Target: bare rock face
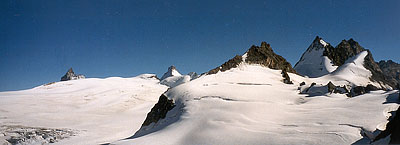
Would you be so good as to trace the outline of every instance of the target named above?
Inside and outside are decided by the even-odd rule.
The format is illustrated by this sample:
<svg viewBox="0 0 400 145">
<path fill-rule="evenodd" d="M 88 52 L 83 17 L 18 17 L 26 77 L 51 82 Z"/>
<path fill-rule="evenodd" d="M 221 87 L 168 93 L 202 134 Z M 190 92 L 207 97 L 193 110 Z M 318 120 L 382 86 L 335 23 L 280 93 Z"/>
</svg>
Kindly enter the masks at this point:
<svg viewBox="0 0 400 145">
<path fill-rule="evenodd" d="M 247 52 L 247 57 L 245 61 L 250 64 L 259 64 L 267 67 L 272 69 L 283 70 L 287 72 L 293 73 L 297 73 L 296 72 L 292 67 L 290 63 L 286 61 L 286 59 L 281 56 L 274 53 L 270 45 L 271 44 L 269 44 L 265 42 L 261 42 L 261 47 L 253 45 Z"/>
<path fill-rule="evenodd" d="M 61 79 L 61 81 L 75 80 L 80 79 L 84 79 L 85 77 L 85 76 L 80 74 L 78 75 L 75 74 L 72 68 L 70 68 L 67 72 Z"/>
<path fill-rule="evenodd" d="M 274 53 L 269 43 L 263 42 L 262 41 L 261 46 L 254 46 L 256 45 L 251 46 L 247 52 L 246 51 L 247 55 L 245 59 L 245 62 L 249 64 L 259 64 L 266 67 L 273 69 L 282 70 L 286 71 L 284 72 L 296 73 L 296 72 L 292 67 L 290 63 L 286 61 L 283 57 Z M 222 72 L 228 70 L 232 68 L 236 68 L 242 61 L 243 63 L 243 57 L 238 55 L 236 55 L 236 56 L 215 69 L 210 70 L 207 74 L 214 74 L 220 71 Z"/>
<path fill-rule="evenodd" d="M 283 82 L 286 84 L 293 84 L 293 83 L 290 79 L 289 75 L 287 74 L 286 70 L 282 70 L 282 72 L 281 72 L 283 79 L 284 77 Z"/>
<path fill-rule="evenodd" d="M 391 120 L 387 123 L 386 128 L 386 130 L 382 131 L 380 134 L 375 137 L 374 141 L 376 141 L 384 138 L 390 135 L 390 140 L 389 144 L 400 144 L 400 108 L 396 111 L 395 116 L 393 116 L 388 120 Z"/>
<path fill-rule="evenodd" d="M 394 82 L 400 83 L 400 64 L 397 63 L 391 60 L 385 61 L 382 60 L 381 62 L 380 60 L 378 64 L 382 71 L 385 76 L 389 81 Z"/>
<path fill-rule="evenodd" d="M 175 106 L 173 102 L 173 100 L 168 99 L 168 97 L 163 94 L 159 97 L 159 98 L 158 102 L 155 105 L 147 115 L 146 119 L 142 125 L 143 126 L 147 126 L 151 124 L 152 123 L 157 123 L 160 119 L 164 119 L 169 110 L 173 109 Z"/>
<path fill-rule="evenodd" d="M 214 74 L 220 71 L 222 72 L 228 70 L 232 68 L 236 68 L 242 61 L 242 56 L 236 55 L 235 57 L 229 60 L 223 64 L 221 66 L 211 70 L 206 74 Z"/>
<path fill-rule="evenodd" d="M 333 93 L 337 87 L 338 86 L 335 86 L 331 81 L 327 84 L 328 90 L 329 93 Z"/>
<path fill-rule="evenodd" d="M 340 66 L 344 64 L 346 60 L 362 52 L 363 51 L 365 51 L 366 50 L 357 43 L 359 42 L 357 42 L 352 39 L 348 40 L 342 40 L 340 44 L 335 48 L 331 47 L 325 49 L 324 54 L 324 56 L 327 56 L 336 66 Z"/>
</svg>

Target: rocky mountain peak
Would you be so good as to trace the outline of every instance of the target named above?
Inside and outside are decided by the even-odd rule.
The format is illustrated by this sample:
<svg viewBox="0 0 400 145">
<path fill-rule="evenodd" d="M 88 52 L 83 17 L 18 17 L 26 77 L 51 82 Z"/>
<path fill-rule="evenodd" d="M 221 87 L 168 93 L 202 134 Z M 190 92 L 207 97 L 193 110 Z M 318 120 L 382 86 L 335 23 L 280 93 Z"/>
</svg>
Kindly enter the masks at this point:
<svg viewBox="0 0 400 145">
<path fill-rule="evenodd" d="M 166 73 L 165 72 L 161 78 L 161 80 L 165 80 L 163 79 L 173 76 L 181 76 L 181 75 L 174 65 L 173 65 L 169 67 L 168 66 L 168 71 Z"/>
<path fill-rule="evenodd" d="M 85 77 L 85 76 L 80 74 L 78 75 L 75 74 L 72 68 L 71 67 L 63 77 L 61 77 L 61 81 L 75 80 L 80 79 L 84 79 Z"/>
<path fill-rule="evenodd" d="M 321 37 L 317 36 L 316 37 L 312 43 L 312 46 L 313 44 L 315 48 L 315 46 L 320 47 L 326 47 L 327 45 L 331 45 L 330 44 L 324 41 Z"/>
<path fill-rule="evenodd" d="M 272 50 L 272 49 L 270 45 L 270 44 L 267 43 L 263 41 L 264 42 L 262 42 L 260 47 L 266 49 L 273 51 Z"/>
<path fill-rule="evenodd" d="M 369 51 L 365 49 L 355 41 L 352 38 L 348 40 L 343 40 L 334 48 L 332 47 L 325 49 L 324 54 L 324 56 L 326 56 L 331 60 L 333 61 L 334 65 L 339 66 L 343 65 L 347 59 L 356 55 L 363 51 Z"/>
<path fill-rule="evenodd" d="M 333 66 L 328 58 L 324 57 L 323 56 L 324 51 L 329 50 L 333 50 L 334 48 L 328 43 L 324 41 L 321 37 L 317 36 L 316 37 L 307 49 L 302 55 L 300 59 L 295 65 L 294 67 L 297 72 L 305 76 L 312 77 L 319 77 L 327 74 L 332 72 L 333 71 L 337 68 L 337 66 Z"/>
<path fill-rule="evenodd" d="M 67 74 L 75 74 L 72 68 L 70 68 L 67 72 Z"/>
<path fill-rule="evenodd" d="M 276 54 L 268 43 L 262 41 L 261 46 L 261 47 L 253 45 L 247 52 L 247 56 L 245 60 L 246 63 L 253 64 L 259 64 L 272 69 L 284 70 L 291 73 L 296 73 L 296 72 L 292 67 L 290 63 L 286 61 L 286 59 L 281 56 Z"/>
<path fill-rule="evenodd" d="M 296 73 L 296 72 L 292 67 L 290 63 L 285 60 L 282 56 L 275 54 L 270 44 L 266 43 L 267 42 L 262 42 L 260 46 L 258 46 L 252 45 L 245 54 L 246 58 L 239 55 L 237 55 L 233 58 L 226 62 L 220 66 L 214 69 L 210 70 L 207 74 L 214 74 L 220 71 L 224 71 L 228 70 L 232 68 L 236 68 L 238 65 L 244 61 L 249 64 L 259 64 L 266 67 L 273 69 L 284 70 L 291 73 Z"/>
<path fill-rule="evenodd" d="M 169 71 L 177 70 L 175 69 L 177 68 L 173 65 L 169 67 L 168 70 Z"/>
</svg>

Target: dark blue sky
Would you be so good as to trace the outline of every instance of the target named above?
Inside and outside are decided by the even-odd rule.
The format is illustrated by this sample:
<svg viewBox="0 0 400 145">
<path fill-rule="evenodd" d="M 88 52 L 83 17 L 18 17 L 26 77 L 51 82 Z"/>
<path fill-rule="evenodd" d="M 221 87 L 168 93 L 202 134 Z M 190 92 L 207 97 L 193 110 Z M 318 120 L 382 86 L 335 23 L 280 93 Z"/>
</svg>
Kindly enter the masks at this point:
<svg viewBox="0 0 400 145">
<path fill-rule="evenodd" d="M 97 77 L 102 78 L 112 76 L 130 77 L 145 73 L 154 73 L 161 75 L 166 71 L 168 66 L 175 65 L 183 74 L 192 71 L 202 73 L 216 67 L 237 54 L 242 54 L 253 44 L 259 45 L 263 41 L 270 43 L 274 50 L 294 64 L 317 35 L 334 45 L 345 39 L 353 38 L 366 48 L 371 50 L 376 60 L 389 59 L 400 62 L 400 50 L 398 44 L 400 40 L 400 1 L 396 0 L 377 1 L 373 0 L 311 0 L 241 1 L 233 0 L 221 1 L 167 0 L 163 1 L 141 0 L 89 0 L 85 1 L 61 0 L 1 0 L 0 8 L 0 91 L 25 89 L 50 82 L 57 81 L 71 67 L 78 73 L 91 77 Z"/>
</svg>

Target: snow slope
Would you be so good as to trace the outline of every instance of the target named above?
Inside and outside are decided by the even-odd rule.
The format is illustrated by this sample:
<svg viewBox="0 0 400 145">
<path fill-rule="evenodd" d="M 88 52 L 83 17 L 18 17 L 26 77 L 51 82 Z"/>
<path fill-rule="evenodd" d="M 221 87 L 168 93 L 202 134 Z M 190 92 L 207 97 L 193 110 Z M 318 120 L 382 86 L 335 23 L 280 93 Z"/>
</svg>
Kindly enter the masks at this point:
<svg viewBox="0 0 400 145">
<path fill-rule="evenodd" d="M 179 85 L 190 81 L 191 79 L 192 78 L 188 75 L 182 75 L 184 76 L 180 75 L 182 76 L 171 76 L 166 78 L 162 80 L 161 81 L 160 83 L 167 86 L 172 87 L 178 86 Z"/>
<path fill-rule="evenodd" d="M 397 109 L 398 105 L 392 102 L 397 96 L 395 91 L 377 91 L 367 94 L 351 98 L 347 97 L 343 94 L 327 94 L 319 96 L 308 97 L 299 93 L 298 88 L 300 82 L 312 82 L 318 79 L 322 82 L 327 82 L 335 76 L 316 78 L 306 78 L 293 74 L 289 74 L 294 85 L 283 84 L 280 70 L 274 70 L 257 65 L 242 64 L 237 68 L 211 75 L 206 75 L 171 89 L 164 94 L 174 101 L 176 106 L 168 112 L 166 118 L 141 129 L 136 133 L 142 135 L 132 139 L 116 141 L 111 144 L 233 144 L 323 144 L 340 145 L 363 141 L 361 133 L 365 132 L 372 137 L 377 128 L 384 129 L 390 111 Z M 333 83 L 337 83 L 334 79 Z"/>
<path fill-rule="evenodd" d="M 146 74 L 131 78 L 124 78 L 114 77 L 103 79 L 92 78 L 59 82 L 41 86 L 28 90 L 8 92 L 0 92 L 0 123 L 2 127 L 8 127 L 18 130 L 17 126 L 22 126 L 26 128 L 38 128 L 67 129 L 74 132 L 74 136 L 60 140 L 56 143 L 63 144 L 97 144 L 104 143 L 121 139 L 128 137 L 140 128 L 148 112 L 156 102 L 160 94 L 167 90 L 167 87 L 159 84 L 159 80 L 155 78 L 155 75 Z M 7 137 L 7 133 L 5 137 L 0 135 L 0 145 Z M 41 144 L 40 140 L 37 142 L 32 142 L 28 144 Z M 0 134 L 5 133 L 1 129 Z"/>
<path fill-rule="evenodd" d="M 332 62 L 327 56 L 323 56 L 323 52 L 325 51 L 325 48 L 330 46 L 330 44 L 319 38 L 315 38 L 317 39 L 311 44 L 307 50 L 302 56 L 300 60 L 295 66 L 294 68 L 298 73 L 308 75 L 306 76 L 311 77 L 313 78 L 322 76 L 330 73 L 336 70 L 337 66 L 334 66 Z"/>
</svg>

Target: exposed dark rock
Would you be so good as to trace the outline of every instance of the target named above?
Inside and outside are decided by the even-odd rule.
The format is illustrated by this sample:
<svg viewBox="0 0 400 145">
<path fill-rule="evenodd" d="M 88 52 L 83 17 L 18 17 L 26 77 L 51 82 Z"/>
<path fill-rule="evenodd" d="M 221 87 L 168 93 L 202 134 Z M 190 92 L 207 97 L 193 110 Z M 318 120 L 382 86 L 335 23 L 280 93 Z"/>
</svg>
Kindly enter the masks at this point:
<svg viewBox="0 0 400 145">
<path fill-rule="evenodd" d="M 344 86 L 338 86 L 334 85 L 331 81 L 326 85 L 328 89 L 329 94 L 330 93 L 333 93 L 346 94 L 344 93 L 348 94 L 349 92 L 349 91 L 344 84 Z"/>
<path fill-rule="evenodd" d="M 83 75 L 76 75 L 71 67 L 67 72 L 61 79 L 61 81 L 75 80 L 79 79 L 83 79 L 86 77 Z"/>
<path fill-rule="evenodd" d="M 386 126 L 386 130 L 382 131 L 379 135 L 377 135 L 373 141 L 376 141 L 384 138 L 390 135 L 390 140 L 389 144 L 400 144 L 400 107 L 396 112 L 394 116 L 390 117 L 389 121 Z"/>
<path fill-rule="evenodd" d="M 246 63 L 253 64 L 259 64 L 266 67 L 273 69 L 281 70 L 285 70 L 286 72 L 295 73 L 297 72 L 292 68 L 292 67 L 290 63 L 286 61 L 283 57 L 274 53 L 269 43 L 263 42 L 262 41 L 261 46 L 254 46 L 256 45 L 251 46 L 247 52 L 247 56 L 245 60 Z M 214 74 L 220 71 L 222 72 L 228 70 L 232 68 L 236 68 L 242 61 L 242 56 L 236 55 L 236 56 L 215 69 L 210 70 L 207 74 Z"/>
<path fill-rule="evenodd" d="M 350 92 L 350 93 L 346 96 L 351 97 L 362 95 L 366 93 L 371 93 L 369 92 L 379 90 L 379 88 L 370 84 L 369 83 L 366 87 L 362 86 L 356 86 L 352 87 L 351 91 Z"/>
<path fill-rule="evenodd" d="M 378 64 L 381 69 L 382 70 L 384 75 L 389 81 L 397 83 L 400 83 L 400 64 L 397 63 L 391 60 L 385 61 L 381 60 Z"/>
<path fill-rule="evenodd" d="M 336 87 L 331 81 L 327 84 L 328 88 L 328 92 L 333 93 L 335 91 Z"/>
<path fill-rule="evenodd" d="M 283 79 L 284 77 L 283 82 L 286 84 L 293 84 L 293 83 L 290 79 L 289 75 L 287 74 L 286 70 L 282 70 L 282 72 L 281 72 Z"/>
<path fill-rule="evenodd" d="M 377 87 L 370 84 L 369 84 L 365 87 L 365 91 L 368 93 L 372 91 L 376 91 L 379 90 Z"/>
<path fill-rule="evenodd" d="M 306 89 L 303 93 L 308 93 L 310 89 L 316 85 L 316 83 L 314 81 L 310 86 L 310 87 Z"/>
<path fill-rule="evenodd" d="M 160 119 L 164 119 L 169 110 L 173 109 L 175 106 L 173 100 L 168 99 L 168 97 L 166 95 L 162 94 L 159 98 L 158 102 L 155 105 L 147 115 L 146 119 L 142 125 L 143 126 L 147 126 L 151 124 L 152 123 L 157 123 Z"/>
<path fill-rule="evenodd" d="M 242 63 L 242 56 L 236 55 L 236 56 L 223 64 L 219 67 L 216 68 L 209 71 L 208 74 L 214 74 L 220 71 L 222 72 L 228 70 L 232 68 L 236 68 L 240 63 L 241 61 Z"/>
<path fill-rule="evenodd" d="M 357 86 L 353 88 L 352 91 L 352 96 L 356 96 L 361 95 L 366 93 L 365 89 L 366 88 L 361 86 Z"/>
<path fill-rule="evenodd" d="M 285 70 L 286 72 L 295 73 L 297 72 L 292 68 L 292 67 L 290 63 L 286 61 L 286 59 L 281 56 L 274 53 L 270 45 L 271 44 L 269 44 L 265 42 L 261 42 L 261 47 L 253 45 L 247 52 L 247 57 L 245 61 L 250 64 L 259 64 L 267 67 L 273 69 L 281 70 Z"/>
<path fill-rule="evenodd" d="M 305 84 L 307 83 L 303 82 L 299 84 L 301 85 L 299 86 L 302 86 L 307 85 Z"/>
<path fill-rule="evenodd" d="M 398 99 L 400 102 L 400 83 L 397 84 L 398 95 Z"/>
<path fill-rule="evenodd" d="M 365 50 L 364 48 L 360 46 L 357 42 L 352 39 L 348 40 L 342 40 L 341 42 L 336 48 L 332 47 L 326 48 L 324 52 L 323 51 L 323 55 L 328 57 L 333 63 L 334 65 L 339 66 L 343 65 L 345 62 L 345 61 L 354 56 Z"/>
</svg>

